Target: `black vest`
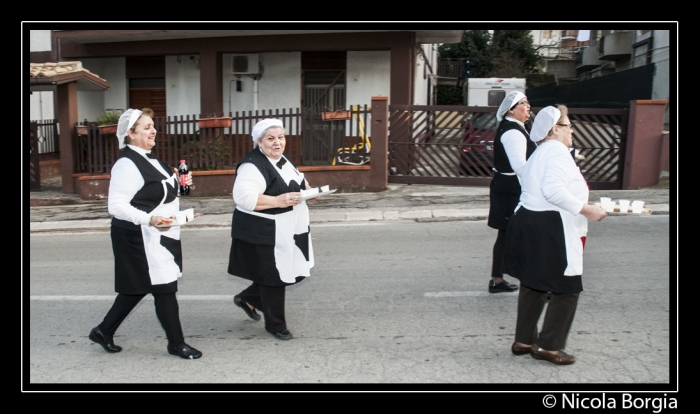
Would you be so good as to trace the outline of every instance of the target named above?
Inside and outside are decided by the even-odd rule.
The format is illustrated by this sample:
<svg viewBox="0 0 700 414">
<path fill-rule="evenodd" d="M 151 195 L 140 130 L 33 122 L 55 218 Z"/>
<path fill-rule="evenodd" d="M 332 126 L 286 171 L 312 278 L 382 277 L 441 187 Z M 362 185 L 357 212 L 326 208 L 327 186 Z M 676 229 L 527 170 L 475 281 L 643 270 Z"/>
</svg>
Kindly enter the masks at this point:
<svg viewBox="0 0 700 414">
<path fill-rule="evenodd" d="M 517 122 L 509 121 L 504 118 L 498 126 L 494 140 L 494 166 L 497 171 L 501 173 L 513 173 L 514 171 L 507 156 L 504 146 L 501 140 L 502 135 L 509 130 L 516 129 L 522 133 L 527 142 L 526 153 L 526 161 L 538 146 L 531 140 L 527 131 L 519 124 Z"/>
<path fill-rule="evenodd" d="M 140 190 L 136 193 L 130 202 L 131 205 L 140 210 L 149 213 L 153 211 L 161 202 L 165 196 L 164 204 L 171 202 L 177 197 L 177 182 L 174 177 L 167 187 L 167 194 L 164 194 L 162 182 L 165 178 L 162 173 L 140 154 L 133 150 L 127 146 L 122 151 L 116 161 L 124 157 L 129 159 L 136 165 L 144 180 L 144 184 Z M 112 221 L 112 225 L 135 229 L 140 227 L 136 224 L 113 217 Z M 158 161 L 166 172 L 174 171 L 171 167 L 158 160 Z"/>
<path fill-rule="evenodd" d="M 270 245 L 275 245 L 275 234 L 274 221 L 263 217 L 252 215 L 238 209 L 234 209 L 232 218 L 231 237 L 255 244 Z M 242 159 L 242 160 L 236 167 L 237 170 L 243 163 L 251 163 L 260 171 L 264 178 L 266 183 L 266 188 L 263 194 L 270 196 L 276 196 L 290 192 L 299 192 L 304 184 L 300 185 L 295 181 L 290 181 L 288 186 L 281 176 L 277 167 L 270 163 L 267 157 L 256 147 Z M 279 214 L 289 212 L 293 210 L 292 206 L 284 208 L 272 208 L 259 211 L 265 214 Z"/>
</svg>

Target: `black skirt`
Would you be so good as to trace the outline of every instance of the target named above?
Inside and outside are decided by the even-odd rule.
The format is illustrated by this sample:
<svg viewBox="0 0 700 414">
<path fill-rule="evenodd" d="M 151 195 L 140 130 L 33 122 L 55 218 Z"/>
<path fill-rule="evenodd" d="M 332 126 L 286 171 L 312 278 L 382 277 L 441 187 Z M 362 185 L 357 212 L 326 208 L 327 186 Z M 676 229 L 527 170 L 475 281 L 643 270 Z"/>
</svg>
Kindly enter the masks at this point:
<svg viewBox="0 0 700 414">
<path fill-rule="evenodd" d="M 511 276 L 520 280 L 521 284 L 531 289 L 556 293 L 578 293 L 583 291 L 581 275 L 571 276 L 565 276 L 564 272 L 567 267 L 566 245 L 563 225 L 560 211 L 531 211 L 521 206 L 511 218 L 507 229 L 504 266 L 504 272 Z"/>
<path fill-rule="evenodd" d="M 140 227 L 134 230 L 112 225 L 110 233 L 115 263 L 115 291 L 122 294 L 133 295 L 138 295 L 152 293 L 177 293 L 177 280 L 170 283 L 153 285 L 151 281 L 148 262 L 144 246 L 143 237 Z"/>
<path fill-rule="evenodd" d="M 229 258 L 228 273 L 251 281 L 263 286 L 288 286 L 295 283 L 287 283 L 281 280 L 279 272 L 277 268 L 274 251 L 275 245 L 263 245 L 250 243 L 237 239 L 232 239 Z M 304 277 L 297 277 L 295 284 L 304 279 Z"/>
<path fill-rule="evenodd" d="M 490 203 L 488 219 L 487 223 L 489 227 L 500 230 L 507 230 L 508 222 L 515 208 L 519 202 L 521 191 L 520 183 L 516 175 L 504 175 L 496 172 L 490 184 L 490 189 L 489 193 Z"/>
</svg>

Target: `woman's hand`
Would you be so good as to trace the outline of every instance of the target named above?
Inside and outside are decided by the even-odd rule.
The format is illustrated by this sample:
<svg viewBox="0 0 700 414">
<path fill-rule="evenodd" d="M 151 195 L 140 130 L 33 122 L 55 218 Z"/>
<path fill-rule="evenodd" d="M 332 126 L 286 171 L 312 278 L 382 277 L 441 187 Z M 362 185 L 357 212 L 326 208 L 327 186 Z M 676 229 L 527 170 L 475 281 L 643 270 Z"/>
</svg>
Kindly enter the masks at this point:
<svg viewBox="0 0 700 414">
<path fill-rule="evenodd" d="M 187 185 L 190 186 L 193 184 L 192 179 L 192 173 L 190 170 L 186 176 L 186 180 L 185 180 Z"/>
<path fill-rule="evenodd" d="M 297 205 L 301 203 L 302 201 L 300 192 L 290 192 L 288 193 L 282 194 L 276 197 L 275 196 L 277 207 L 284 208 Z"/>
<path fill-rule="evenodd" d="M 580 213 L 590 220 L 595 221 L 600 221 L 604 218 L 608 216 L 608 214 L 602 206 L 585 204 L 581 210 Z"/>
<path fill-rule="evenodd" d="M 172 223 L 172 218 L 163 216 L 152 216 L 149 223 L 151 226 L 155 226 L 162 225 L 167 227 L 158 227 L 158 230 L 162 231 L 166 231 L 169 230 L 170 226 L 167 226 Z"/>
</svg>

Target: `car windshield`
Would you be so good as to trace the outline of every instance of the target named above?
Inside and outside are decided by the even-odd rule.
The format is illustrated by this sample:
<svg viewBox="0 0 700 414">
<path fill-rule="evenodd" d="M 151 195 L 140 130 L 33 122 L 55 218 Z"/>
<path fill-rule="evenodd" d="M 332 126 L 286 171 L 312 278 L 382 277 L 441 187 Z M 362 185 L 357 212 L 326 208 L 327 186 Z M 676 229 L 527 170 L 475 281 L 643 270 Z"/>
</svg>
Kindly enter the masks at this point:
<svg viewBox="0 0 700 414">
<path fill-rule="evenodd" d="M 484 113 L 476 113 L 472 118 L 470 122 L 471 128 L 483 130 L 484 129 L 495 129 L 496 119 L 492 114 Z"/>
</svg>

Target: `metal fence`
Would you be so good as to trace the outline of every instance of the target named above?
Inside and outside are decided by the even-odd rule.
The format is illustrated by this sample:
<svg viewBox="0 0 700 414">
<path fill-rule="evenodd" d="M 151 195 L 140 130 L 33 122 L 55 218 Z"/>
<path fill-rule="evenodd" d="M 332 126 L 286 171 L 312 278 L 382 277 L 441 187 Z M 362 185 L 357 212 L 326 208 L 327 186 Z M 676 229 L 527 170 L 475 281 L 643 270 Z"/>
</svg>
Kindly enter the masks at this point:
<svg viewBox="0 0 700 414">
<path fill-rule="evenodd" d="M 493 174 L 493 163 L 492 146 L 498 124 L 495 120 L 496 107 L 444 106 L 414 106 L 390 105 L 389 150 L 389 183 L 465 185 L 489 185 Z M 574 128 L 573 142 L 575 147 L 586 158 L 576 161 L 591 189 L 619 189 L 621 186 L 628 127 L 628 109 L 569 108 L 569 116 Z M 477 131 L 474 124 L 476 114 L 481 123 Z M 532 107 L 534 113 L 542 109 Z"/>
<path fill-rule="evenodd" d="M 356 159 L 347 155 L 353 149 L 369 147 L 363 143 L 370 141 L 364 126 L 369 124 L 370 107 L 356 105 L 347 110 L 352 114 L 348 119 L 322 120 L 322 116 L 299 108 L 293 109 L 232 112 L 224 117 L 230 118 L 230 126 L 204 127 L 199 121 L 203 119 L 194 115 L 167 117 L 155 117 L 154 122 L 157 131 L 156 144 L 152 151 L 162 161 L 171 166 L 179 165 L 179 160 L 185 159 L 191 170 L 209 170 L 234 169 L 236 165 L 253 147 L 251 130 L 258 121 L 267 118 L 281 119 L 285 127 L 286 137 L 285 155 L 297 166 L 318 165 L 355 164 Z M 75 173 L 108 174 L 119 153 L 118 143 L 115 133 L 103 133 L 97 123 L 84 122 L 77 124 L 77 138 L 74 145 Z M 305 145 L 305 142 L 325 143 L 325 145 Z M 336 137 L 338 130 L 343 131 L 343 137 Z"/>
<path fill-rule="evenodd" d="M 60 159 L 60 154 L 58 122 L 56 119 L 48 119 L 44 120 L 30 120 L 30 124 L 36 124 L 36 134 L 34 138 L 36 140 L 38 159 L 39 161 L 54 160 Z"/>
</svg>

